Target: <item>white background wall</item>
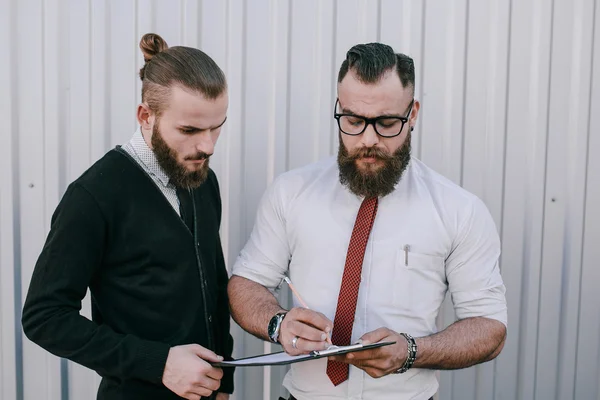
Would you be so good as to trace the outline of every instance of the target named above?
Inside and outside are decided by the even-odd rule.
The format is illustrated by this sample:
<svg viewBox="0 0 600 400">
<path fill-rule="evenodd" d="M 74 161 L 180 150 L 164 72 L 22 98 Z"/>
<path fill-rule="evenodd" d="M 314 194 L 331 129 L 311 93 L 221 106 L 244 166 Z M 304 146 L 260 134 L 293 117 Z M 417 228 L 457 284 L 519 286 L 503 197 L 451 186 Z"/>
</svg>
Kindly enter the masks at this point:
<svg viewBox="0 0 600 400">
<path fill-rule="evenodd" d="M 600 399 L 600 289 L 600 157 L 600 97 L 600 0 L 121 0 L 0 0 L 0 120 L 2 124 L 0 150 L 0 399 L 94 400 L 98 378 L 93 372 L 50 355 L 22 337 L 20 312 L 32 270 L 49 228 L 50 217 L 67 185 L 111 147 L 126 142 L 135 128 L 134 114 L 141 86 L 136 74 L 143 61 L 137 45 L 142 34 L 154 30 L 170 43 L 201 47 L 223 67 L 229 80 L 231 102 L 228 121 L 212 163 L 220 179 L 224 206 L 223 238 L 229 267 L 249 234 L 260 195 L 277 174 L 335 153 L 338 144 L 332 116 L 336 72 L 347 50 L 355 43 L 380 40 L 414 57 L 417 69 L 416 97 L 422 101 L 422 112 L 414 136 L 414 154 L 438 171 L 481 197 L 492 211 L 503 241 L 502 272 L 508 290 L 509 334 L 505 349 L 497 361 L 462 371 L 441 373 L 440 399 L 552 400 Z M 279 395 L 282 370 L 253 368 L 237 371 L 235 400 L 272 399 Z M 235 328 L 235 357 L 263 352 L 264 344 Z M 451 307 L 447 305 L 440 320 L 441 328 L 453 320 Z"/>
</svg>

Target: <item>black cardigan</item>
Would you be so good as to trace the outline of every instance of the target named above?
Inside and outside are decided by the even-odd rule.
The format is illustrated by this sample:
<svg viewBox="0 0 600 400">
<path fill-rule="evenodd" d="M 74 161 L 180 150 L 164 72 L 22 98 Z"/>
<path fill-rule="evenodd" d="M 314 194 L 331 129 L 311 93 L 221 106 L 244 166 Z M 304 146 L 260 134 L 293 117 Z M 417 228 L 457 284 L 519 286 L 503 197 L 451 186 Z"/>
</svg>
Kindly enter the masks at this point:
<svg viewBox="0 0 600 400">
<path fill-rule="evenodd" d="M 226 287 L 228 278 L 219 237 L 221 202 L 216 176 L 210 171 L 208 180 L 192 192 L 196 214 L 196 234 L 195 238 L 149 176 L 121 150 L 110 151 L 70 185 L 52 217 L 51 229 L 35 267 L 23 311 L 22 324 L 28 338 L 53 354 L 66 358 L 94 370 L 103 377 L 97 399 L 179 399 L 162 384 L 161 379 L 170 346 L 197 343 L 230 360 L 234 341 L 229 333 L 230 319 Z M 81 303 L 89 287 L 91 294 L 93 322 L 80 315 Z M 233 389 L 233 371 L 226 367 L 219 391 L 231 393 Z"/>
</svg>

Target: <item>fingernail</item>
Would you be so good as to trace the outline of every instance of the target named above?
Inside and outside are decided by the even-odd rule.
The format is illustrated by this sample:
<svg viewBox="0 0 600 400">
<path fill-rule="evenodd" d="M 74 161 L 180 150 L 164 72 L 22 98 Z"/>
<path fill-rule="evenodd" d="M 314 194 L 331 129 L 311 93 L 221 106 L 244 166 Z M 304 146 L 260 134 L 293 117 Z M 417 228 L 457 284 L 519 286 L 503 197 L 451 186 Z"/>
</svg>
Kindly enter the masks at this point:
<svg viewBox="0 0 600 400">
<path fill-rule="evenodd" d="M 328 325 L 325 329 L 325 332 L 329 333 L 331 329 Z"/>
<path fill-rule="evenodd" d="M 321 340 L 324 341 L 327 339 L 327 334 L 325 333 L 324 332 L 321 336 Z"/>
<path fill-rule="evenodd" d="M 363 344 L 363 340 L 362 339 L 358 339 L 356 343 L 359 344 Z"/>
<path fill-rule="evenodd" d="M 224 357 L 220 356 L 217 356 L 220 361 L 224 360 Z"/>
</svg>

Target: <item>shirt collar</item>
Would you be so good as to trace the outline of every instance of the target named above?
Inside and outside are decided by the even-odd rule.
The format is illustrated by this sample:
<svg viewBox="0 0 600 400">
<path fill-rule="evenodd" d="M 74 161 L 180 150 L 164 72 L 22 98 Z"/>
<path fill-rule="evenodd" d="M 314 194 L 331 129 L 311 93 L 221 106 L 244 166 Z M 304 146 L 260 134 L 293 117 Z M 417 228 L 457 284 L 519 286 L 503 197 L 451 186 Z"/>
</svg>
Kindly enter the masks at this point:
<svg viewBox="0 0 600 400">
<path fill-rule="evenodd" d="M 130 141 L 130 144 L 138 158 L 146 167 L 149 173 L 157 177 L 164 186 L 167 187 L 169 183 L 170 178 L 160 165 L 153 150 L 149 147 L 144 138 L 139 126 Z"/>
</svg>

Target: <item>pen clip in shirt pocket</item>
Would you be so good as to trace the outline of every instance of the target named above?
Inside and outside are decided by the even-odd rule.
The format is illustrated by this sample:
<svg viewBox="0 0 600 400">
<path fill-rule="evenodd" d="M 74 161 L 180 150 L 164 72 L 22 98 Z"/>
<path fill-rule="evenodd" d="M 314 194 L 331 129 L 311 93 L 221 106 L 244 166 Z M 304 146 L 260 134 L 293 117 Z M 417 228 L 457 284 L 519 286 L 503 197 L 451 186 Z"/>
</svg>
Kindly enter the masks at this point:
<svg viewBox="0 0 600 400">
<path fill-rule="evenodd" d="M 441 256 L 429 254 L 422 252 L 416 252 L 410 244 L 404 244 L 398 249 L 394 272 L 394 304 L 399 307 L 406 308 L 416 311 L 423 309 L 430 311 L 434 308 L 438 308 L 444 298 L 447 288 L 447 282 L 445 274 L 445 258 Z"/>
</svg>

